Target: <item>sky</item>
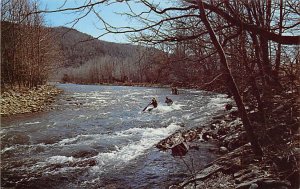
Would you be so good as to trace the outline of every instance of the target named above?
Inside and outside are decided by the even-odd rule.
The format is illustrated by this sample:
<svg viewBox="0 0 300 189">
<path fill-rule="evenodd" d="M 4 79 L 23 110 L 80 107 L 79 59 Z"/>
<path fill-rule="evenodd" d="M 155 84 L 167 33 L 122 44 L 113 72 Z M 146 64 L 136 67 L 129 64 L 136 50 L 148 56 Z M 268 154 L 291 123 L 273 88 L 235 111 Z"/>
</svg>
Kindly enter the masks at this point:
<svg viewBox="0 0 300 189">
<path fill-rule="evenodd" d="M 119 15 L 115 12 L 124 12 L 128 11 L 127 6 L 123 3 L 117 3 L 112 5 L 106 6 L 107 5 L 102 5 L 95 7 L 102 17 L 107 21 L 114 26 L 131 26 L 137 24 L 124 15 Z M 101 31 L 101 27 L 103 30 L 103 26 L 99 20 L 93 12 L 91 12 L 86 16 L 79 21 L 73 28 L 79 31 L 90 35 L 94 37 L 98 37 L 100 35 L 105 31 Z M 72 27 L 72 21 L 81 16 L 77 13 L 72 12 L 68 11 L 64 11 L 66 12 L 45 13 L 44 17 L 45 19 L 46 25 L 53 27 L 60 26 Z M 64 4 L 65 0 L 39 0 L 39 6 L 41 10 L 46 10 L 50 11 L 58 9 Z M 127 43 L 129 42 L 124 34 L 108 34 L 98 39 L 108 41 L 122 43 Z M 87 0 L 67 0 L 63 8 L 77 7 L 82 5 Z M 132 7 L 136 10 L 140 11 L 144 8 L 138 6 Z"/>
</svg>

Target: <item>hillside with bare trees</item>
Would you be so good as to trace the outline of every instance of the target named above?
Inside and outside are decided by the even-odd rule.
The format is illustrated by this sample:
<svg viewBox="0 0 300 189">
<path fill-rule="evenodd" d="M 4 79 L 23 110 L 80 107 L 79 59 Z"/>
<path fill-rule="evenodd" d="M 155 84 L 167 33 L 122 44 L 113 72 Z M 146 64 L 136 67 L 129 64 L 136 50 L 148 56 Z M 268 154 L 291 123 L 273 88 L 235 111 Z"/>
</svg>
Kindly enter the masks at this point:
<svg viewBox="0 0 300 189">
<path fill-rule="evenodd" d="M 161 82 L 162 79 L 159 74 L 163 68 L 163 61 L 166 56 L 166 54 L 161 51 L 154 48 L 128 44 L 113 43 L 95 39 L 91 36 L 80 32 L 74 29 L 62 27 L 55 28 L 50 28 L 53 34 L 59 43 L 63 58 L 61 64 L 61 68 L 58 73 L 55 73 L 56 79 L 64 82 L 85 83 L 101 83 L 124 82 Z"/>
</svg>

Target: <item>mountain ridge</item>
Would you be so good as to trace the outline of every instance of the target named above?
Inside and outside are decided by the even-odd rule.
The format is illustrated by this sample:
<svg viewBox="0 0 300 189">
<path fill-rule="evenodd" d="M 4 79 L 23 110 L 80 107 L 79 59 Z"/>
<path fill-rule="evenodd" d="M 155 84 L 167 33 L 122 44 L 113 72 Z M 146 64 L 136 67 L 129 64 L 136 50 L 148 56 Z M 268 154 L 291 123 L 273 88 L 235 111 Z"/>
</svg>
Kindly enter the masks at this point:
<svg viewBox="0 0 300 189">
<path fill-rule="evenodd" d="M 133 51 L 137 51 L 141 47 L 136 45 L 125 43 L 119 43 L 106 41 L 95 38 L 88 34 L 79 31 L 73 28 L 69 28 L 62 26 L 57 27 L 52 27 L 51 30 L 55 37 L 57 39 L 63 53 L 64 61 L 63 65 L 66 67 L 76 67 L 81 65 L 85 63 L 89 60 L 94 58 L 98 56 L 103 56 L 108 55 L 113 57 L 126 58 L 131 56 Z"/>
<path fill-rule="evenodd" d="M 97 83 L 106 82 L 110 83 L 115 82 L 157 82 L 161 79 L 162 69 L 166 66 L 162 64 L 167 54 L 153 47 L 141 46 L 133 44 L 109 42 L 97 39 L 89 35 L 72 28 L 62 27 L 51 28 L 51 31 L 60 47 L 62 59 L 59 70 L 52 74 L 55 80 L 64 80 L 65 82 L 86 83 Z"/>
</svg>

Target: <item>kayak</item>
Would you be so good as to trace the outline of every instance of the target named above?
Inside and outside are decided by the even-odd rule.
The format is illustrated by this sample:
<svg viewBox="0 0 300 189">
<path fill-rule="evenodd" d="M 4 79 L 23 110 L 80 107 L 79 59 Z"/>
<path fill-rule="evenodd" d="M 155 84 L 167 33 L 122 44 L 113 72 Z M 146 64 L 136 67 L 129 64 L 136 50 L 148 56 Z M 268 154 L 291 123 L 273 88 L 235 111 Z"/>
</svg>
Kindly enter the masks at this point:
<svg viewBox="0 0 300 189">
<path fill-rule="evenodd" d="M 155 108 L 151 107 L 146 109 L 148 110 L 146 111 L 150 111 L 149 112 L 153 110 Z"/>
<path fill-rule="evenodd" d="M 167 105 L 170 106 L 174 103 L 172 102 L 167 102 Z"/>
<path fill-rule="evenodd" d="M 155 108 L 151 106 L 152 107 L 147 107 L 142 111 L 145 112 L 149 112 L 153 110 Z"/>
</svg>

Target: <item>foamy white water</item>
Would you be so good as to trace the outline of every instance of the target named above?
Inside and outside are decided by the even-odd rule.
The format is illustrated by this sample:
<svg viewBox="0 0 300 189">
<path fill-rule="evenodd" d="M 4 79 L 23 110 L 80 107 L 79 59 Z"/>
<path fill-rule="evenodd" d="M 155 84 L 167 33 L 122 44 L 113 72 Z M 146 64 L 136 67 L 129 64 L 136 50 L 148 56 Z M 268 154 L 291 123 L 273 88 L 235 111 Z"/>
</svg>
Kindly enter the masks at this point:
<svg viewBox="0 0 300 189">
<path fill-rule="evenodd" d="M 4 184 L 8 186 L 11 182 L 21 184 L 29 188 L 33 184 L 42 188 L 88 188 L 98 186 L 104 186 L 112 179 L 111 183 L 116 183 L 120 186 L 135 187 L 139 188 L 141 180 L 152 186 L 154 181 L 149 181 L 155 178 L 159 180 L 154 185 L 160 186 L 159 182 L 175 179 L 176 172 L 184 169 L 179 160 L 173 159 L 168 152 L 164 153 L 158 152 L 154 145 L 179 129 L 187 129 L 203 125 L 217 112 L 223 109 L 225 104 L 232 101 L 223 95 L 215 94 L 194 90 L 180 90 L 180 95 L 170 95 L 170 89 L 159 88 L 95 86 L 65 84 L 59 86 L 66 90 L 56 104 L 57 110 L 30 117 L 19 118 L 4 122 L 4 128 L 0 130 L 2 143 L 1 153 L 3 165 L 4 176 L 6 180 Z M 158 100 L 158 107 L 149 112 L 141 112 L 150 101 L 153 96 Z M 164 102 L 166 95 L 175 102 L 168 107 Z M 68 180 L 58 184 L 54 180 L 68 176 Z M 24 177 L 17 177 L 21 171 Z M 201 162 L 207 161 L 202 158 Z M 198 157 L 206 158 L 203 155 Z"/>
</svg>

